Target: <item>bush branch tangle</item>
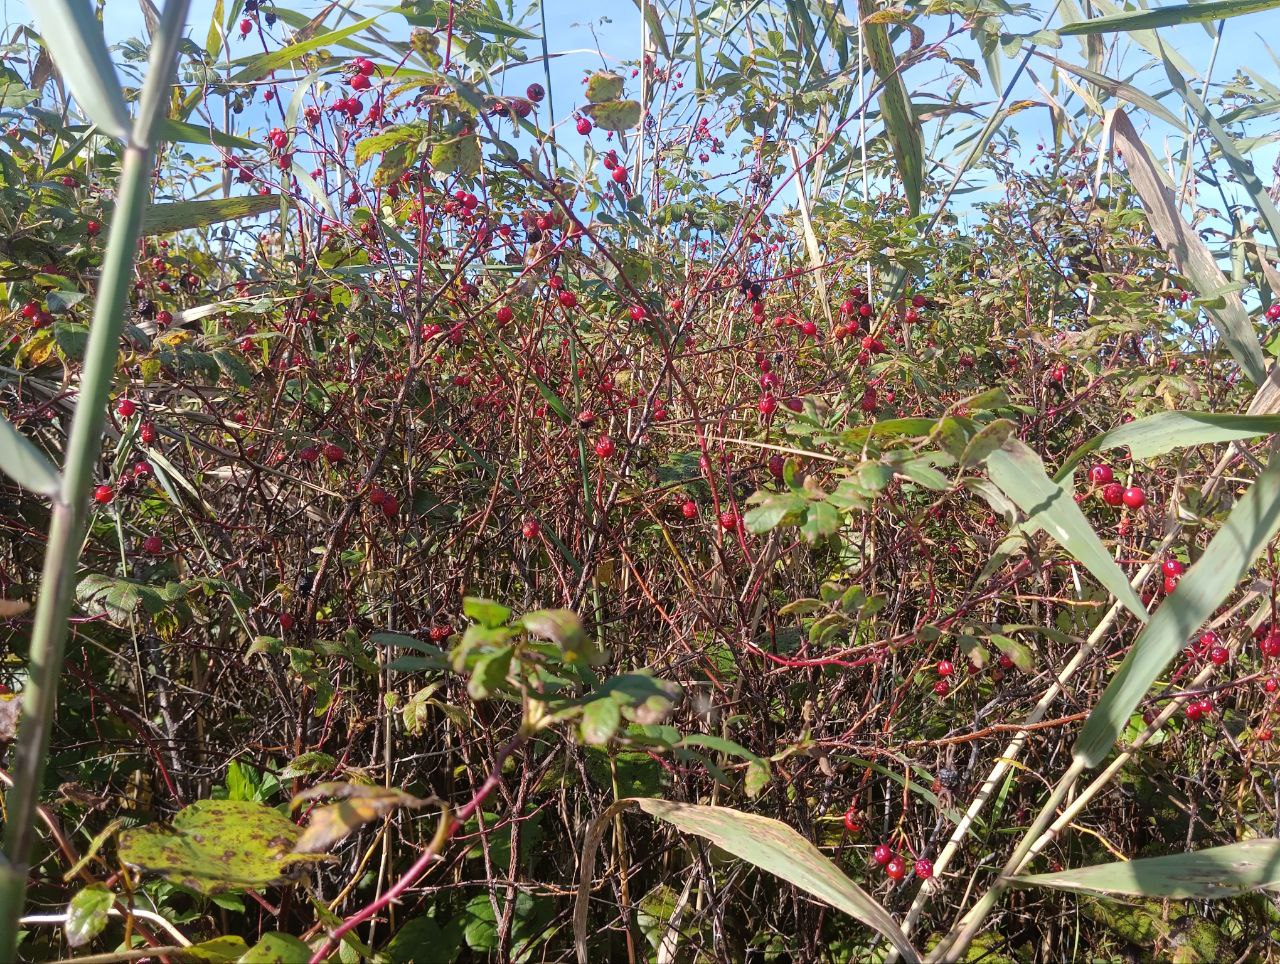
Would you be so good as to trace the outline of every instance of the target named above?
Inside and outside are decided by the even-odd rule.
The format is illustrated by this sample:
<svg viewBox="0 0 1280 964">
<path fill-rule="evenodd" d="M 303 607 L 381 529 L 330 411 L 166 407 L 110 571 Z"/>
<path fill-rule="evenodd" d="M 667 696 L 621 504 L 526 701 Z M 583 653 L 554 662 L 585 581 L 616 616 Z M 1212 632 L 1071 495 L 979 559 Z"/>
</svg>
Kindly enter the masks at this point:
<svg viewBox="0 0 1280 964">
<path fill-rule="evenodd" d="M 273 0 L 221 0 L 196 24 L 186 2 L 143 3 L 143 37 L 84 0 L 41 0 L 0 65 L 0 764 L 5 824 L 0 876 L 0 960 L 456 961 L 1269 960 L 1279 942 L 1275 719 L 1280 698 L 1276 539 L 1280 526 L 1280 262 L 1273 130 L 1280 99 L 1258 43 L 1280 0 L 1231 0 L 1155 6 L 835 3 L 638 5 L 614 11 L 440 0 L 291 7 Z"/>
</svg>

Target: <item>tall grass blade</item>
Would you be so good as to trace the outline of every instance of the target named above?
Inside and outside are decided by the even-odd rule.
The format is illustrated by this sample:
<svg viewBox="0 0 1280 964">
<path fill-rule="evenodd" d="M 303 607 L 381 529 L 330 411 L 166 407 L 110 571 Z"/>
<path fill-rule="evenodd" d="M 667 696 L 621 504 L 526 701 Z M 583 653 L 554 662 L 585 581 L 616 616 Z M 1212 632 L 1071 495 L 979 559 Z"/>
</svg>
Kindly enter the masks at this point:
<svg viewBox="0 0 1280 964">
<path fill-rule="evenodd" d="M 1225 291 L 1228 281 L 1202 240 L 1180 215 L 1171 189 L 1167 186 L 1125 111 L 1116 110 L 1113 121 L 1113 143 L 1123 155 L 1128 173 L 1147 213 L 1152 229 L 1180 272 L 1192 281 L 1202 297 L 1222 299 L 1219 306 L 1206 309 L 1231 354 L 1254 384 L 1262 384 L 1266 376 L 1266 367 L 1259 343 L 1248 315 L 1235 292 Z"/>
<path fill-rule="evenodd" d="M 1144 631 L 1140 634 L 1089 717 L 1073 751 L 1075 758 L 1089 768 L 1100 764 L 1123 731 L 1138 704 L 1167 665 L 1245 576 L 1254 560 L 1280 527 L 1280 459 L 1275 458 L 1234 508 L 1199 560 L 1183 575 L 1176 588 L 1156 610 Z"/>
<path fill-rule="evenodd" d="M 1191 23 L 1205 23 L 1268 10 L 1280 7 L 1280 0 L 1211 0 L 1211 2 L 1167 5 L 1156 9 L 1130 11 L 1099 17 L 1063 26 L 1056 31 L 1061 35 L 1080 35 L 1124 31 L 1145 30 Z"/>
<path fill-rule="evenodd" d="M 1170 61 L 1162 43 L 1160 47 L 1165 71 L 1173 87 L 1181 96 L 1199 120 L 1214 138 L 1227 164 L 1249 195 L 1276 243 L 1280 243 L 1280 215 L 1266 188 L 1257 175 L 1252 164 L 1237 147 L 1235 140 L 1223 127 Z"/>
<path fill-rule="evenodd" d="M 30 7 L 42 37 L 58 68 L 84 113 L 103 132 L 121 140 L 128 140 L 131 128 L 130 119 L 123 93 L 103 36 L 102 28 L 87 0 L 39 0 Z"/>
<path fill-rule="evenodd" d="M 1115 862 L 1052 873 L 1016 877 L 1011 881 L 1017 887 L 1043 887 L 1091 894 L 1180 899 L 1219 899 L 1240 896 L 1253 890 L 1273 888 L 1280 883 L 1280 839 L 1263 838 L 1187 853 Z"/>
<path fill-rule="evenodd" d="M 703 837 L 722 849 L 790 883 L 809 894 L 859 920 L 888 939 L 909 964 L 914 964 L 921 959 L 893 917 L 875 900 L 841 871 L 809 841 L 781 821 L 725 807 L 682 803 L 653 798 L 630 798 L 616 802 L 590 824 L 581 862 L 581 879 L 575 907 L 574 926 L 580 962 L 586 960 L 587 909 L 596 851 L 603 832 L 621 810 L 634 806 L 684 832 Z"/>
<path fill-rule="evenodd" d="M 919 121 L 913 108 L 885 27 L 883 23 L 867 20 L 877 11 L 874 0 L 859 0 L 860 14 L 864 21 L 864 32 L 868 57 L 883 86 L 879 101 L 887 135 L 895 157 L 912 215 L 919 215 L 923 182 L 923 140 Z"/>
<path fill-rule="evenodd" d="M 7 420 L 0 416 L 0 469 L 20 485 L 29 490 L 50 498 L 54 497 L 59 490 L 60 480 L 58 473 L 41 452 Z"/>
<path fill-rule="evenodd" d="M 1139 619 L 1146 621 L 1148 614 L 1130 584 L 1129 579 L 1112 558 L 1068 490 L 1049 478 L 1038 455 L 1017 438 L 1010 438 L 986 459 L 990 478 L 1027 516 L 1027 525 L 1047 531 L 1057 541 Z"/>
</svg>

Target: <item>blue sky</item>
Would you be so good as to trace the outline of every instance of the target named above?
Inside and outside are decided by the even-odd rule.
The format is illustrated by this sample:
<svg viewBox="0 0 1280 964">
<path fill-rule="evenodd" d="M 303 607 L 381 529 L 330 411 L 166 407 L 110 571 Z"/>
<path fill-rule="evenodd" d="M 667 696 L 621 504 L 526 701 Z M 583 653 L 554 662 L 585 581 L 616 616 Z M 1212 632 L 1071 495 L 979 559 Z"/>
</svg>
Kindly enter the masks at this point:
<svg viewBox="0 0 1280 964">
<path fill-rule="evenodd" d="M 640 53 L 639 13 L 632 0 L 606 0 L 602 3 L 583 3 L 579 0 L 546 0 L 548 49 L 564 54 L 552 60 L 552 90 L 558 119 L 563 120 L 582 99 L 580 79 L 585 71 L 601 66 L 600 50 L 607 62 L 635 59 Z M 1263 76 L 1280 82 L 1280 73 L 1265 46 L 1263 38 L 1280 36 L 1280 9 L 1226 21 L 1224 40 L 1218 52 L 1213 77 L 1217 82 L 1229 78 L 1239 66 L 1248 66 Z M 1189 25 L 1161 32 L 1161 36 L 1197 71 L 1204 71 L 1213 53 L 1210 32 L 1200 25 Z M 106 0 L 104 23 L 109 43 L 144 35 L 143 22 L 139 0 Z M 1021 112 L 1013 122 L 1028 149 L 1048 135 L 1048 111 L 1038 109 Z M 203 44 L 215 0 L 191 0 L 191 35 Z M 0 0 L 0 23 L 10 27 L 30 21 L 28 5 L 41 0 Z M 540 63 L 512 71 L 506 79 L 507 92 L 519 92 L 531 81 L 544 79 Z M 1259 149 L 1252 159 L 1262 180 L 1268 184 L 1277 154 L 1275 144 Z M 1114 76 L 1123 76 L 1148 58 L 1140 49 L 1106 68 Z M 1142 74 L 1135 83 L 1145 90 L 1165 91 L 1168 81 L 1156 70 Z M 282 5 L 301 13 L 313 13 L 328 5 L 322 0 L 292 0 Z M 938 75 L 938 66 L 925 65 L 907 74 L 909 87 Z M 1013 97 L 1041 100 L 1043 96 L 1029 77 L 1025 77 Z M 1166 156 L 1165 131 L 1153 126 L 1150 146 L 1161 160 Z M 230 51 L 236 56 L 261 50 L 255 38 L 252 42 L 233 38 Z M 1063 57 L 1075 63 L 1083 60 L 1076 38 L 1064 38 Z M 952 46 L 957 54 L 980 60 L 964 36 Z M 395 5 L 352 0 L 351 5 L 358 13 Z M 1043 84 L 1048 82 L 1049 65 L 1033 59 L 1032 68 Z M 562 143 L 572 149 L 577 137 L 568 125 L 562 125 Z M 404 29 L 404 21 L 394 16 L 385 19 L 386 30 Z M 1181 113 L 1181 102 L 1174 95 L 1163 100 L 1174 113 Z M 969 92 L 968 99 L 993 99 L 993 92 Z M 1011 75 L 1015 61 L 1006 60 L 1006 77 Z M 524 9 L 527 0 L 515 0 L 517 10 Z M 247 113 L 242 120 L 251 122 L 252 115 Z M 528 23 L 537 28 L 536 16 Z"/>
</svg>

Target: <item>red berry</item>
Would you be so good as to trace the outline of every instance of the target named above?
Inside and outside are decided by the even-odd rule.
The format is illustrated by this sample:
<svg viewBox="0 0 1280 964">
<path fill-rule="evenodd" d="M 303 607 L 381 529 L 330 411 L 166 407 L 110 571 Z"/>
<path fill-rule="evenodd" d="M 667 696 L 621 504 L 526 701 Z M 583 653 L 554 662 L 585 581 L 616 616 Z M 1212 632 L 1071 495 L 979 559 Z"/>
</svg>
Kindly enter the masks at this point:
<svg viewBox="0 0 1280 964">
<path fill-rule="evenodd" d="M 23 305 L 20 313 L 23 318 L 27 320 L 32 320 L 36 318 L 40 311 L 40 307 L 38 303 L 34 301 L 30 301 Z"/>
<path fill-rule="evenodd" d="M 801 326 L 802 333 L 807 337 L 816 337 L 818 330 L 816 323 L 810 320 L 811 321 L 805 321 Z"/>
<path fill-rule="evenodd" d="M 597 456 L 602 459 L 606 459 L 610 458 L 615 454 L 616 448 L 615 444 L 611 437 L 606 435 L 599 438 L 595 444 L 595 452 Z"/>
<path fill-rule="evenodd" d="M 873 860 L 879 865 L 884 866 L 894 859 L 894 854 L 891 847 L 883 843 L 876 846 L 873 851 Z"/>
<path fill-rule="evenodd" d="M 350 78 L 350 85 L 354 90 L 361 91 L 369 89 L 371 85 L 369 77 L 361 73 L 358 73 Z"/>
<path fill-rule="evenodd" d="M 545 90 L 541 84 L 533 83 L 526 88 L 526 96 L 528 100 L 538 104 L 545 96 Z"/>
<path fill-rule="evenodd" d="M 722 511 L 719 517 L 719 523 L 722 528 L 727 531 L 731 531 L 737 529 L 740 521 L 737 512 L 732 509 L 727 509 Z"/>
<path fill-rule="evenodd" d="M 1185 708 L 1185 714 L 1187 719 L 1193 722 L 1197 722 L 1202 719 L 1204 712 L 1199 701 L 1190 701 Z"/>
<path fill-rule="evenodd" d="M 1119 506 L 1124 504 L 1124 496 L 1127 490 L 1119 483 L 1114 482 L 1105 485 L 1102 491 L 1102 498 L 1107 505 L 1114 506 Z"/>
<path fill-rule="evenodd" d="M 323 456 L 328 462 L 336 464 L 342 461 L 345 455 L 344 450 L 336 444 L 330 443 L 326 443 L 323 447 Z"/>
<path fill-rule="evenodd" d="M 291 614 L 283 613 L 279 617 L 279 624 L 282 630 L 286 632 L 290 631 L 295 624 L 295 619 Z"/>
<path fill-rule="evenodd" d="M 767 394 L 762 396 L 758 404 L 759 412 L 766 417 L 770 416 L 776 411 L 777 405 L 777 399 L 772 395 Z"/>
<path fill-rule="evenodd" d="M 584 136 L 590 133 L 593 128 L 592 122 L 587 117 L 580 117 L 576 123 L 576 129 L 579 134 Z"/>
<path fill-rule="evenodd" d="M 97 236 L 101 230 L 101 224 L 95 220 L 89 220 L 86 225 L 86 232 L 91 237 Z"/>
<path fill-rule="evenodd" d="M 1088 472 L 1089 480 L 1095 485 L 1106 485 L 1112 483 L 1114 479 L 1114 473 L 1110 466 L 1103 464 L 1098 464 L 1091 467 Z"/>
<path fill-rule="evenodd" d="M 167 310 L 161 310 L 156 313 L 155 320 L 157 327 L 164 328 L 171 324 L 173 320 L 172 313 Z"/>
<path fill-rule="evenodd" d="M 368 498 L 371 504 L 377 506 L 381 506 L 387 497 L 386 491 L 380 486 L 375 484 L 370 487 Z"/>
<path fill-rule="evenodd" d="M 566 309 L 571 309 L 577 306 L 578 303 L 576 295 L 573 291 L 567 290 L 561 290 L 558 295 L 559 304 Z"/>
<path fill-rule="evenodd" d="M 536 538 L 540 533 L 540 525 L 535 519 L 528 519 L 523 523 L 521 531 L 524 538 L 529 539 Z"/>
<path fill-rule="evenodd" d="M 1211 630 L 1207 630 L 1198 637 L 1198 647 L 1202 654 L 1218 644 L 1219 638 L 1217 634 Z"/>
<path fill-rule="evenodd" d="M 142 548 L 144 552 L 150 555 L 158 555 L 162 554 L 164 549 L 163 540 L 157 535 L 150 535 L 143 540 Z"/>
<path fill-rule="evenodd" d="M 1002 653 L 998 658 L 997 662 L 999 667 L 1004 670 L 1009 670 L 1014 668 L 1014 662 L 1012 657 L 1006 653 Z"/>
<path fill-rule="evenodd" d="M 1167 576 L 1174 576 L 1181 575 L 1185 570 L 1184 564 L 1179 560 L 1175 558 L 1171 558 L 1165 560 L 1162 564 L 1162 572 Z"/>
<path fill-rule="evenodd" d="M 698 508 L 696 503 L 691 500 L 686 500 L 681 507 L 681 511 L 684 518 L 691 520 L 698 516 Z"/>
<path fill-rule="evenodd" d="M 298 457 L 300 461 L 310 464 L 316 462 L 320 456 L 320 451 L 317 447 L 311 446 L 307 446 L 298 451 Z"/>
<path fill-rule="evenodd" d="M 495 316 L 499 323 L 506 324 L 512 321 L 514 317 L 514 311 L 509 307 L 504 305 L 497 308 Z"/>
<path fill-rule="evenodd" d="M 154 442 L 157 436 L 157 431 L 153 423 L 143 423 L 140 429 L 140 437 L 142 442 L 146 444 L 150 444 Z"/>
<path fill-rule="evenodd" d="M 1264 656 L 1274 658 L 1280 655 L 1280 635 L 1274 634 L 1270 634 L 1262 639 L 1260 643 L 1260 648 Z"/>
<path fill-rule="evenodd" d="M 1209 651 L 1208 656 L 1210 661 L 1215 665 L 1224 665 L 1229 659 L 1229 652 L 1224 646 L 1214 646 Z"/>
<path fill-rule="evenodd" d="M 924 857 L 915 861 L 914 866 L 914 870 L 915 876 L 922 880 L 928 880 L 933 876 L 934 870 L 932 862 Z"/>
<path fill-rule="evenodd" d="M 615 166 L 610 175 L 611 179 L 617 184 L 621 184 L 625 182 L 627 178 L 628 171 L 626 167 L 622 165 Z"/>
<path fill-rule="evenodd" d="M 357 58 L 354 62 L 359 73 L 368 76 L 373 75 L 375 68 L 374 63 L 366 58 Z"/>
<path fill-rule="evenodd" d="M 127 398 L 119 400 L 117 407 L 117 414 L 123 418 L 130 418 L 136 411 L 137 407 L 135 402 Z"/>
<path fill-rule="evenodd" d="M 894 881 L 904 879 L 906 873 L 905 862 L 899 857 L 895 855 L 885 866 L 885 871 L 887 876 Z"/>
<path fill-rule="evenodd" d="M 1163 580 L 1163 591 L 1167 594 L 1172 593 L 1176 588 L 1180 579 L 1180 576 L 1172 575 L 1170 576 L 1165 576 Z"/>
<path fill-rule="evenodd" d="M 1272 730 L 1269 728 L 1264 728 L 1257 731 L 1257 738 L 1259 741 L 1268 742 L 1272 740 L 1273 734 Z"/>
<path fill-rule="evenodd" d="M 954 665 L 949 660 L 940 660 L 936 666 L 936 671 L 939 676 L 944 678 L 949 677 L 954 673 Z"/>
<path fill-rule="evenodd" d="M 253 27 L 253 22 L 249 18 L 245 18 L 239 23 L 239 28 L 241 36 L 247 36 L 251 31 Z"/>
<path fill-rule="evenodd" d="M 927 303 L 927 300 L 923 294 L 915 294 L 912 298 L 912 306 L 917 309 L 925 307 Z"/>
<path fill-rule="evenodd" d="M 635 304 L 630 307 L 629 312 L 631 320 L 635 322 L 642 321 L 646 316 L 646 311 L 643 305 Z"/>
<path fill-rule="evenodd" d="M 93 490 L 93 500 L 99 504 L 106 504 L 111 502 L 114 496 L 114 492 L 111 486 L 106 484 L 100 484 Z"/>
<path fill-rule="evenodd" d="M 850 807 L 845 813 L 843 819 L 844 826 L 849 833 L 856 834 L 860 832 L 862 828 L 860 820 L 858 818 L 858 813 L 855 807 Z"/>
<path fill-rule="evenodd" d="M 945 679 L 940 679 L 933 685 L 933 692 L 939 697 L 944 697 L 948 695 L 950 688 L 949 682 Z"/>
<path fill-rule="evenodd" d="M 1122 496 L 1122 500 L 1125 505 L 1132 509 L 1139 509 L 1145 504 L 1146 498 L 1144 490 L 1137 486 L 1124 489 Z"/>
<path fill-rule="evenodd" d="M 1280 319 L 1280 302 L 1276 302 L 1269 306 L 1266 311 L 1266 318 L 1271 321 L 1275 321 Z"/>
</svg>

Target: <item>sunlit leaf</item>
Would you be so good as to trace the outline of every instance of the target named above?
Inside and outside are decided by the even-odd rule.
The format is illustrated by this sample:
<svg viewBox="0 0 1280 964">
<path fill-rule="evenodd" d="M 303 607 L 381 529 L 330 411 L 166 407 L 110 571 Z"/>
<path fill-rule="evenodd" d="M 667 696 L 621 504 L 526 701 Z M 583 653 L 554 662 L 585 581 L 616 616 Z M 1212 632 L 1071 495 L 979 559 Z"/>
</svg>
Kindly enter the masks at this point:
<svg viewBox="0 0 1280 964">
<path fill-rule="evenodd" d="M 1012 882 L 1019 887 L 1042 887 L 1093 894 L 1200 900 L 1236 897 L 1254 890 L 1273 888 L 1280 884 L 1280 839 L 1262 838 L 1186 853 L 1114 862 L 1051 873 L 1014 877 Z"/>
</svg>

